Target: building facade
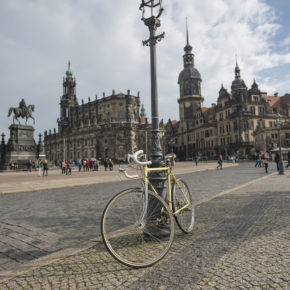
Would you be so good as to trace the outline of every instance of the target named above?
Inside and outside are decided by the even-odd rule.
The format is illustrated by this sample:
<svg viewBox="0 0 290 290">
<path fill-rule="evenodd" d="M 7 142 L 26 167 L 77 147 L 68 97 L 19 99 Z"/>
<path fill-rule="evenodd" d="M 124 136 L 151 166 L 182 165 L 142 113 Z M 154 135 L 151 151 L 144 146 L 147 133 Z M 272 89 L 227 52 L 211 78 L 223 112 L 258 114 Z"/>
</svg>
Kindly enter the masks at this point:
<svg viewBox="0 0 290 290">
<path fill-rule="evenodd" d="M 71 70 L 69 61 L 67 72 L 63 80 L 63 94 L 60 99 L 60 116 L 57 121 L 58 127 L 58 131 L 54 130 L 45 131 L 44 141 L 47 158 L 52 162 L 63 160 L 76 160 L 86 158 L 97 158 L 102 159 L 107 157 L 119 161 L 125 161 L 128 152 L 132 152 L 135 148 L 142 149 L 146 152 L 150 151 L 150 128 L 143 108 L 140 116 L 140 98 L 139 93 L 135 96 L 131 95 L 129 89 L 126 94 L 113 92 L 109 97 L 104 94 L 101 99 L 96 96 L 94 100 L 88 99 L 87 104 L 83 101 L 79 104 L 76 92 L 76 81 Z"/>
<path fill-rule="evenodd" d="M 222 85 L 218 94 L 217 103 L 208 108 L 203 106 L 204 98 L 201 93 L 201 75 L 194 65 L 194 56 L 189 42 L 187 30 L 187 41 L 184 49 L 185 53 L 183 57 L 184 68 L 179 75 L 178 82 L 180 89 L 180 96 L 178 100 L 180 121 L 176 122 L 170 121 L 166 127 L 166 139 L 165 143 L 174 144 L 174 149 L 180 159 L 185 159 L 190 158 L 196 155 L 201 155 L 208 159 L 216 158 L 220 152 L 224 156 L 230 156 L 234 154 L 240 157 L 249 157 L 264 148 L 268 148 L 270 145 L 261 147 L 255 140 L 259 135 L 257 132 L 262 128 L 269 128 L 274 130 L 277 112 L 279 112 L 286 123 L 290 120 L 290 95 L 280 96 L 277 94 L 270 96 L 260 90 L 255 80 L 249 89 L 242 78 L 239 66 L 237 60 L 234 72 L 234 79 L 232 82 L 230 92 Z M 168 144 L 168 152 L 170 148 Z"/>
</svg>

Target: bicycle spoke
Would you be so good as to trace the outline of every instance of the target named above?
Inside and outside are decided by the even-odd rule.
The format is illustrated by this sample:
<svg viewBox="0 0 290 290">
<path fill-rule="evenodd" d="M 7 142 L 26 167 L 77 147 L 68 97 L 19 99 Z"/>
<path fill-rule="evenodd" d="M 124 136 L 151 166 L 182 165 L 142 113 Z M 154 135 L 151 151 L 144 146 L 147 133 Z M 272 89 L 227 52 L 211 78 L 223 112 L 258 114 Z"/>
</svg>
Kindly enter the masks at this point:
<svg viewBox="0 0 290 290">
<path fill-rule="evenodd" d="M 173 211 L 176 212 L 175 217 L 177 223 L 180 228 L 183 232 L 188 233 L 193 230 L 194 222 L 194 209 L 192 196 L 188 186 L 187 185 L 182 179 L 177 179 L 177 180 L 172 186 L 172 193 Z M 182 208 L 188 204 L 189 201 L 189 205 L 187 206 L 188 207 Z M 177 210 L 181 209 L 179 212 Z"/>
<path fill-rule="evenodd" d="M 122 263 L 132 267 L 145 267 L 153 264 L 162 259 L 169 249 L 172 243 L 174 234 L 174 225 L 173 218 L 166 203 L 160 197 L 149 191 L 148 208 L 143 220 L 139 221 L 144 209 L 144 202 L 145 202 L 143 190 L 139 189 L 129 189 L 118 194 L 108 204 L 103 214 L 102 221 L 102 234 L 104 242 L 111 255 Z"/>
</svg>

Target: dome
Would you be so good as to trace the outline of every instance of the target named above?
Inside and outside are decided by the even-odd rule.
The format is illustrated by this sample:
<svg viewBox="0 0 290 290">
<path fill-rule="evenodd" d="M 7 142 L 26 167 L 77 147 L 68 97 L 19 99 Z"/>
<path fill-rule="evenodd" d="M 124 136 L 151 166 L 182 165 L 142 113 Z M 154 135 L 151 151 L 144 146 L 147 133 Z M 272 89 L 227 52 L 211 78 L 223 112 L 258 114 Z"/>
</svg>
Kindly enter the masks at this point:
<svg viewBox="0 0 290 290">
<path fill-rule="evenodd" d="M 180 73 L 178 79 L 178 83 L 180 83 L 185 80 L 192 79 L 197 79 L 201 80 L 201 76 L 198 70 L 192 66 L 188 66 L 190 67 L 185 67 Z"/>
<path fill-rule="evenodd" d="M 244 82 L 244 80 L 239 77 L 235 79 L 234 79 L 232 83 L 232 87 L 231 85 L 232 90 L 233 90 L 241 88 L 246 88 L 246 86 Z"/>
</svg>

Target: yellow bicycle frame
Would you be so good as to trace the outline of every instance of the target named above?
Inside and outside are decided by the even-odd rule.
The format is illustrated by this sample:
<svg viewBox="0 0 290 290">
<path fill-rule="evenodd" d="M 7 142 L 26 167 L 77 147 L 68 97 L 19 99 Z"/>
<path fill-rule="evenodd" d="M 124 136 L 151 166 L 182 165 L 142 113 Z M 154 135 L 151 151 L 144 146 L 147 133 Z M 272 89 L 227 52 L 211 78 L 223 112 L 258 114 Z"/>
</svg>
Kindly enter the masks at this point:
<svg viewBox="0 0 290 290">
<path fill-rule="evenodd" d="M 167 181 L 168 185 L 167 190 L 167 195 L 169 208 L 173 215 L 177 215 L 178 213 L 186 208 L 190 205 L 190 201 L 189 200 L 185 194 L 177 179 L 173 173 L 172 172 L 170 167 L 150 168 L 144 165 L 143 170 L 143 178 L 144 182 L 148 184 L 151 190 L 157 195 L 158 195 L 157 191 L 156 190 L 150 181 L 148 177 L 148 173 L 150 172 L 157 171 L 163 171 L 166 173 L 167 177 Z M 186 201 L 185 205 L 174 212 L 173 213 L 172 201 L 171 186 L 174 182 L 177 184 L 184 197 Z"/>
</svg>

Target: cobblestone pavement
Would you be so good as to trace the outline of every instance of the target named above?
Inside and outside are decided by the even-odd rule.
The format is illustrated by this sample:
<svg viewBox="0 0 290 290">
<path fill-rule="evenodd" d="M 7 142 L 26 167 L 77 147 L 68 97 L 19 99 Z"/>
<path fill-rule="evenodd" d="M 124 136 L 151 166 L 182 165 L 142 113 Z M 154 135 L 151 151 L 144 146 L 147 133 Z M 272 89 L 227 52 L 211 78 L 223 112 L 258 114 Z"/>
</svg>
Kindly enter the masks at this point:
<svg viewBox="0 0 290 290">
<path fill-rule="evenodd" d="M 107 252 L 101 241 L 95 241 L 93 246 L 72 255 L 52 261 L 48 264 L 23 272 L 16 273 L 13 278 L 0 282 L 0 289 L 150 289 L 290 289 L 290 210 L 290 175 L 288 170 L 286 175 L 272 175 L 227 193 L 221 194 L 196 206 L 196 222 L 193 233 L 186 235 L 177 230 L 175 241 L 167 256 L 160 262 L 152 267 L 144 269 L 131 269 L 116 262 Z"/>
<path fill-rule="evenodd" d="M 105 171 L 102 165 L 98 171 L 79 172 L 75 167 L 70 175 L 61 174 L 60 168 L 56 168 L 49 170 L 48 176 L 38 176 L 38 171 L 16 171 L 0 172 L 0 194 L 27 192 L 49 189 L 64 188 L 68 187 L 92 185 L 102 183 L 108 183 L 120 181 L 120 173 L 119 175 L 116 165 L 113 171 Z M 179 174 L 196 172 L 198 171 L 211 170 L 216 169 L 216 162 L 211 161 L 209 162 L 200 162 L 197 167 L 191 162 L 175 162 L 174 171 Z M 229 162 L 224 162 L 224 167 L 232 167 L 236 165 Z M 130 172 L 130 168 L 128 172 Z"/>
<path fill-rule="evenodd" d="M 14 270 L 26 263 L 62 250 L 72 248 L 72 251 L 76 249 L 86 247 L 90 239 L 96 238 L 100 233 L 100 221 L 102 212 L 109 199 L 118 192 L 126 188 L 140 185 L 137 181 L 122 182 L 101 184 L 77 187 L 69 187 L 58 189 L 0 195 L 0 210 L 1 214 L 0 227 L 0 271 Z M 265 175 L 262 169 L 253 168 L 252 163 L 247 163 L 239 166 L 217 171 L 211 170 L 185 174 L 181 175 L 188 183 L 193 192 L 196 203 L 222 191 Z"/>
</svg>

